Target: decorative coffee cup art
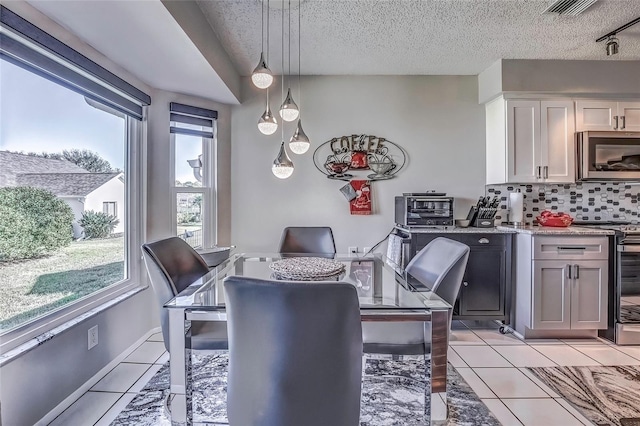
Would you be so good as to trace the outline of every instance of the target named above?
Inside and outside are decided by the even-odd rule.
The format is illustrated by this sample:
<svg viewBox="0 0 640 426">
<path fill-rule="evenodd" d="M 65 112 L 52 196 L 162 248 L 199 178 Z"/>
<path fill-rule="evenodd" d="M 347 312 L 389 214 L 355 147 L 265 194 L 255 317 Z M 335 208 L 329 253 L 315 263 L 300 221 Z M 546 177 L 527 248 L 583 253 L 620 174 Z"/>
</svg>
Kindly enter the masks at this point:
<svg viewBox="0 0 640 426">
<path fill-rule="evenodd" d="M 342 175 L 349 169 L 350 165 L 349 163 L 341 162 L 330 162 L 325 164 L 325 167 L 330 174 L 334 174 L 340 176 Z"/>
<path fill-rule="evenodd" d="M 380 161 L 382 162 L 374 161 L 369 161 L 369 167 L 377 176 L 383 175 L 389 172 L 395 168 L 395 164 L 388 162 Z"/>
</svg>

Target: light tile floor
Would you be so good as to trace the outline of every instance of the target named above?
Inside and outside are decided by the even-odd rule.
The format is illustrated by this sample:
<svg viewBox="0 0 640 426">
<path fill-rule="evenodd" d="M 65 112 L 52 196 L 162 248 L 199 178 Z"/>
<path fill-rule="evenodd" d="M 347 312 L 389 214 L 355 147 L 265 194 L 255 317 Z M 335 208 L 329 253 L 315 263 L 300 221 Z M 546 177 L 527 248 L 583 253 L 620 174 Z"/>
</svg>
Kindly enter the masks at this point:
<svg viewBox="0 0 640 426">
<path fill-rule="evenodd" d="M 592 425 L 557 394 L 535 377 L 526 367 L 537 367 L 597 365 L 640 365 L 640 347 L 619 347 L 600 339 L 557 340 L 551 339 L 522 341 L 511 335 L 500 335 L 496 324 L 454 321 L 449 354 L 449 360 L 503 425 L 510 426 L 555 426 Z M 162 342 L 162 335 L 158 333 L 152 336 L 51 423 L 53 425 L 90 425 L 107 426 L 112 422 L 168 358 Z"/>
</svg>

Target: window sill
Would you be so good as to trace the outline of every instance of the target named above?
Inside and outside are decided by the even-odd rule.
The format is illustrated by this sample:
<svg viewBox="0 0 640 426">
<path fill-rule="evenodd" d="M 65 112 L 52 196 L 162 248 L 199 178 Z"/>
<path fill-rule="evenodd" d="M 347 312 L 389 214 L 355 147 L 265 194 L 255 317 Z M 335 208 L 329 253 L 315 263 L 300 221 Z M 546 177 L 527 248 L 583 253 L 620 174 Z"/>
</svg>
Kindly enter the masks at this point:
<svg viewBox="0 0 640 426">
<path fill-rule="evenodd" d="M 48 331 L 34 337 L 28 340 L 17 347 L 8 351 L 0 356 L 0 367 L 4 366 L 17 358 L 61 334 L 67 330 L 87 320 L 137 294 L 146 289 L 148 286 L 141 286 L 128 291 L 66 322 Z"/>
</svg>

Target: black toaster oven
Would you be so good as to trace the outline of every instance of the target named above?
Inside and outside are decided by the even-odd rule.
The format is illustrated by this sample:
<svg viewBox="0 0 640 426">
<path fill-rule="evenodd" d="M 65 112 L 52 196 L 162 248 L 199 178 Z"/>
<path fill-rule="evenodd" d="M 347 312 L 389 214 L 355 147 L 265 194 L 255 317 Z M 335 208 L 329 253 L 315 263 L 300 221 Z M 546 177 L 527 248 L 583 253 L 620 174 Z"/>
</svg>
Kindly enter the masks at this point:
<svg viewBox="0 0 640 426">
<path fill-rule="evenodd" d="M 454 198 L 444 196 L 447 194 L 440 194 L 427 193 L 423 194 L 407 194 L 395 197 L 395 223 L 404 227 L 441 227 L 454 225 Z"/>
</svg>

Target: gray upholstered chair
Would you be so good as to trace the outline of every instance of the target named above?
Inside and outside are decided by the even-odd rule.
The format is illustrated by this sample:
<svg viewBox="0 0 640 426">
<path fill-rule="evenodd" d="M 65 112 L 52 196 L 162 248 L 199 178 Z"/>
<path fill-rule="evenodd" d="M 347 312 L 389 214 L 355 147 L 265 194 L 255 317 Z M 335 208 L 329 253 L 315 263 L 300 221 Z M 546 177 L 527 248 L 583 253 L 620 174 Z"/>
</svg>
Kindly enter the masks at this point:
<svg viewBox="0 0 640 426">
<path fill-rule="evenodd" d="M 332 231 L 330 227 L 287 227 L 283 231 L 279 248 L 279 253 L 287 255 L 301 255 L 308 254 L 319 255 L 323 257 L 333 257 L 336 252 L 335 244 Z"/>
<path fill-rule="evenodd" d="M 362 364 L 362 336 L 359 304 L 356 288 L 351 284 L 339 282 L 305 282 L 271 281 L 231 275 L 224 280 L 229 338 L 229 364 L 227 402 L 228 419 L 231 425 L 254 426 L 359 426 Z"/>
<path fill-rule="evenodd" d="M 470 248 L 465 244 L 445 238 L 436 238 L 420 251 L 416 255 L 406 267 L 406 272 L 412 276 L 452 306 L 456 301 L 466 267 Z M 365 353 L 374 353 L 396 355 L 414 355 L 430 353 L 430 343 L 431 323 L 408 322 L 404 323 L 363 323 L 363 344 Z M 451 327 L 451 314 L 449 320 L 449 330 Z"/>
<path fill-rule="evenodd" d="M 162 306 L 187 287 L 197 279 L 209 272 L 208 266 L 192 247 L 177 236 L 166 239 L 142 245 L 143 257 L 160 312 L 161 326 L 165 347 L 169 352 L 169 329 L 168 310 Z M 197 350 L 224 350 L 228 348 L 226 322 L 191 321 L 191 331 L 190 348 Z"/>
</svg>

